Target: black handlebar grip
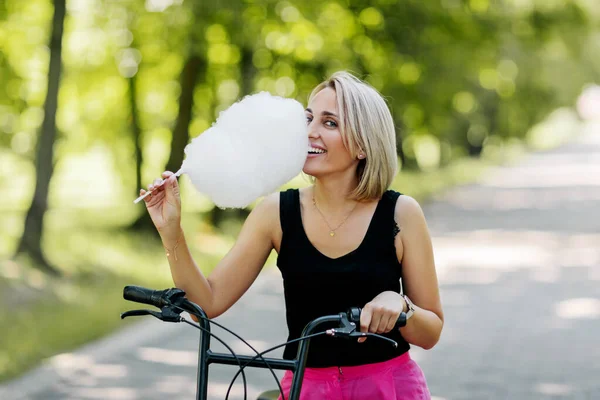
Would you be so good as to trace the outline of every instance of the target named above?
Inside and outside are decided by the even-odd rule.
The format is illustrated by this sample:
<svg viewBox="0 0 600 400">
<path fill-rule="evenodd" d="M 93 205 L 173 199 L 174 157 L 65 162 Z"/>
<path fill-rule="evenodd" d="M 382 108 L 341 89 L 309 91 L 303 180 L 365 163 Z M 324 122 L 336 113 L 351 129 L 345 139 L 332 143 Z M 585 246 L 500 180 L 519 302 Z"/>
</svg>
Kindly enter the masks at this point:
<svg viewBox="0 0 600 400">
<path fill-rule="evenodd" d="M 349 321 L 354 323 L 357 325 L 361 324 L 360 323 L 360 317 L 362 309 L 357 307 L 350 307 L 347 312 L 347 316 Z"/>
<path fill-rule="evenodd" d="M 398 319 L 395 324 L 394 329 L 398 329 L 402 327 L 406 326 L 407 320 L 407 315 L 405 312 L 401 312 Z"/>
<path fill-rule="evenodd" d="M 123 298 L 127 300 L 150 305 L 160 308 L 164 307 L 166 304 L 164 297 L 164 290 L 155 290 L 133 285 L 125 286 L 123 290 Z"/>
</svg>

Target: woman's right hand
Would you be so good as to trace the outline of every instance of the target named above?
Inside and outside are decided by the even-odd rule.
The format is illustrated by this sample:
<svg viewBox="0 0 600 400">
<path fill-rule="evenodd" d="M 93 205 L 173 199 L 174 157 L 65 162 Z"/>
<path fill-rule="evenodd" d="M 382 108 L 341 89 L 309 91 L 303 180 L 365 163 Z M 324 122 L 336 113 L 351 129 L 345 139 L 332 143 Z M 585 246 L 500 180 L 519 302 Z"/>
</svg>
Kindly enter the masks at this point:
<svg viewBox="0 0 600 400">
<path fill-rule="evenodd" d="M 178 235 L 180 230 L 181 214 L 181 201 L 179 188 L 177 178 L 173 172 L 166 171 L 161 174 L 164 180 L 161 184 L 161 179 L 157 179 L 147 187 L 152 193 L 144 198 L 145 205 L 152 220 L 160 235 L 164 238 Z M 140 195 L 144 195 L 147 191 L 141 188 Z"/>
</svg>

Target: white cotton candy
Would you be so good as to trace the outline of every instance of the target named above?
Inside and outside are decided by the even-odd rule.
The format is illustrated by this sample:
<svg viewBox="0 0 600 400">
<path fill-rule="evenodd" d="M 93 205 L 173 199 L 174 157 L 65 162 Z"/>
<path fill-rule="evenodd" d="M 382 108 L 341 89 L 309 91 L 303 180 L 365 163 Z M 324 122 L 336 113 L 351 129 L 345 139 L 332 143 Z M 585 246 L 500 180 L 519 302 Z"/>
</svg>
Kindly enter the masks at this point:
<svg viewBox="0 0 600 400">
<path fill-rule="evenodd" d="M 307 157 L 308 142 L 307 127 L 303 106 L 295 100 L 273 96 L 265 91 L 244 98 L 221 113 L 213 126 L 191 141 L 185 149 L 186 157 L 180 170 L 189 176 L 195 188 L 200 192 L 206 195 L 218 206 L 224 208 L 241 208 L 245 207 L 260 197 L 271 193 L 300 173 Z"/>
</svg>

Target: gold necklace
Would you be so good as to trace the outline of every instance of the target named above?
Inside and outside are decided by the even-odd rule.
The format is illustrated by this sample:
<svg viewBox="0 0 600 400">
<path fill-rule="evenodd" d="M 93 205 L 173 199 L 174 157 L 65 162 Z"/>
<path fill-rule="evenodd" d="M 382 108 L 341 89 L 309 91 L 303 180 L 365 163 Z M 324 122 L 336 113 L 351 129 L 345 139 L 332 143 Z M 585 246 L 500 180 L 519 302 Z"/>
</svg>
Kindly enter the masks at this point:
<svg viewBox="0 0 600 400">
<path fill-rule="evenodd" d="M 346 221 L 353 212 L 359 203 L 357 201 L 356 203 L 352 209 L 343 220 L 337 227 L 333 228 L 331 226 L 324 215 L 318 207 L 315 200 L 314 196 L 312 197 L 313 203 L 313 204 L 330 230 L 329 235 L 332 237 L 336 236 L 335 235 L 335 231 L 339 229 Z"/>
</svg>

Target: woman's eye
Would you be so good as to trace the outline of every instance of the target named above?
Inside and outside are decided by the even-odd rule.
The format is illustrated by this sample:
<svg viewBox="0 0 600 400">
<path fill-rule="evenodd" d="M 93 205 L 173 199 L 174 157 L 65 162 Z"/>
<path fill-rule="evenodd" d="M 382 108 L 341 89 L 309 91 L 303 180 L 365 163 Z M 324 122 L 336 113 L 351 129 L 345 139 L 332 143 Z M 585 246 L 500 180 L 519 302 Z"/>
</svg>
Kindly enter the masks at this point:
<svg viewBox="0 0 600 400">
<path fill-rule="evenodd" d="M 337 127 L 337 123 L 336 122 L 331 120 L 327 120 L 326 122 L 325 120 L 325 125 L 329 127 L 333 128 Z"/>
<path fill-rule="evenodd" d="M 312 117 L 308 116 L 306 116 L 306 123 L 308 124 L 312 121 Z"/>
</svg>

